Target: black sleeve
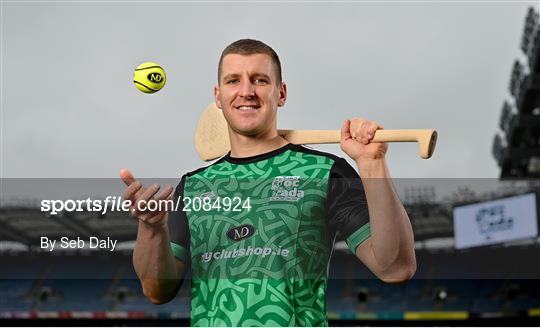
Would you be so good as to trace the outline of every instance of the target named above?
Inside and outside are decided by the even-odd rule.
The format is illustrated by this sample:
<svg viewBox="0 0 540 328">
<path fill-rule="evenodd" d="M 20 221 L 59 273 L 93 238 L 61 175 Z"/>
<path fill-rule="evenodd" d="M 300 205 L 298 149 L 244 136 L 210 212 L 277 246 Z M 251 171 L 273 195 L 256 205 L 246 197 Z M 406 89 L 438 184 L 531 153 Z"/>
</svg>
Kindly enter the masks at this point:
<svg viewBox="0 0 540 328">
<path fill-rule="evenodd" d="M 331 169 L 328 188 L 327 205 L 328 217 L 330 224 L 336 227 L 339 232 L 345 239 L 347 244 L 353 253 L 356 253 L 356 248 L 370 236 L 369 213 L 363 184 L 357 172 L 343 159 L 339 158 L 334 163 Z"/>
<path fill-rule="evenodd" d="M 172 251 L 175 257 L 179 260 L 185 263 L 188 263 L 190 258 L 190 240 L 189 227 L 187 217 L 183 210 L 184 204 L 182 200 L 184 191 L 185 179 L 185 175 L 184 175 L 175 190 L 173 198 L 175 207 L 173 210 L 169 211 L 168 226 Z"/>
</svg>

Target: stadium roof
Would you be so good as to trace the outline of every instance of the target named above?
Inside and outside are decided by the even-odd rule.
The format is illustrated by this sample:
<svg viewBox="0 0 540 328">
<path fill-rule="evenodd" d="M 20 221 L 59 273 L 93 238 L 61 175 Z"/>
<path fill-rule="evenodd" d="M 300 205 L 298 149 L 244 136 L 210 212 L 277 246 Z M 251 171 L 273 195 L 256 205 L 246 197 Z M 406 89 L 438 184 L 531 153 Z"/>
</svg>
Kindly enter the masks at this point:
<svg viewBox="0 0 540 328">
<path fill-rule="evenodd" d="M 137 221 L 125 213 L 121 212 L 117 213 L 113 212 L 104 216 L 100 216 L 93 213 L 80 212 L 74 213 L 63 212 L 56 215 L 46 215 L 37 209 L 27 208 L 4 208 L 0 210 L 0 240 L 5 242 L 7 241 L 16 242 L 29 247 L 39 245 L 40 239 L 43 235 L 49 238 L 74 237 L 89 238 L 90 236 L 101 238 L 111 237 L 119 241 L 132 241 L 136 239 L 137 227 Z"/>
</svg>

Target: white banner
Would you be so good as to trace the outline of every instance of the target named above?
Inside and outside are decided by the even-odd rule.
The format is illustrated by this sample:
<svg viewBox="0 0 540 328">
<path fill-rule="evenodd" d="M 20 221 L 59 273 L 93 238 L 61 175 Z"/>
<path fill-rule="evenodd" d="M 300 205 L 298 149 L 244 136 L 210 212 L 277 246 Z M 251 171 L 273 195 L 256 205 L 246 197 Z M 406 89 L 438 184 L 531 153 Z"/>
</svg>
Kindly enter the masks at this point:
<svg viewBox="0 0 540 328">
<path fill-rule="evenodd" d="M 489 245 L 514 240 L 534 237 L 538 235 L 536 196 L 534 193 L 521 195 L 497 200 L 462 206 L 455 207 L 453 211 L 455 248 L 459 249 L 476 246 Z"/>
</svg>

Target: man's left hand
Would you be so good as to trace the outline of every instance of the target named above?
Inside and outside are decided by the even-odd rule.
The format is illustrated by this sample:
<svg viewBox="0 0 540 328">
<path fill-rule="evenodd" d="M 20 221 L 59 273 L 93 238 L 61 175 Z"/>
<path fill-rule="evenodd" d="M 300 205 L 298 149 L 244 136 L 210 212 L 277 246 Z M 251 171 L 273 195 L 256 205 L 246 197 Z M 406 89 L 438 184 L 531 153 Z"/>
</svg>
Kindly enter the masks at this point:
<svg viewBox="0 0 540 328">
<path fill-rule="evenodd" d="M 386 143 L 372 142 L 376 130 L 383 129 L 378 123 L 360 118 L 352 118 L 354 119 L 344 121 L 341 131 L 341 149 L 349 156 L 360 166 L 364 164 L 368 165 L 374 161 L 383 160 L 385 156 L 388 147 Z"/>
</svg>

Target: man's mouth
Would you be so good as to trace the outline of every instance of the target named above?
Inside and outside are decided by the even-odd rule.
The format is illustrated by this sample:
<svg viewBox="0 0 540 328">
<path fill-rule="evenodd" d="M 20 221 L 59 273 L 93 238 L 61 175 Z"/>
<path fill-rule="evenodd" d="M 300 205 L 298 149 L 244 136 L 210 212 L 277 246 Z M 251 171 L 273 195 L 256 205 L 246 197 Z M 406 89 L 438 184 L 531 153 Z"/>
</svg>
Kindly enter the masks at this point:
<svg viewBox="0 0 540 328">
<path fill-rule="evenodd" d="M 260 106 L 254 105 L 241 105 L 243 106 L 238 106 L 235 108 L 241 111 L 252 111 L 256 110 L 260 108 Z"/>
</svg>

